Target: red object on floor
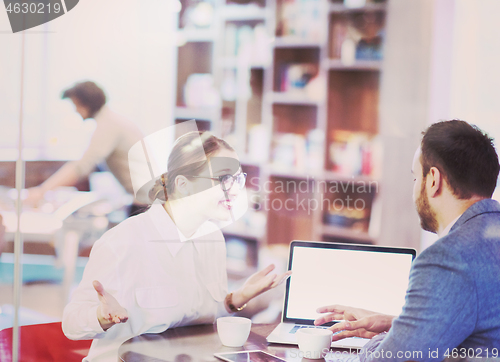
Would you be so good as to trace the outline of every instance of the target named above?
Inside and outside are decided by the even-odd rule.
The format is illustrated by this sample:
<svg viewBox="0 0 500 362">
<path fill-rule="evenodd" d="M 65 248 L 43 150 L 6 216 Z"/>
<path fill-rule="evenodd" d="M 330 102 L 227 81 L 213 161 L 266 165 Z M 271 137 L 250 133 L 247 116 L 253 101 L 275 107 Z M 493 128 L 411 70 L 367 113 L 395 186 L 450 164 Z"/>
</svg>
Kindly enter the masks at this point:
<svg viewBox="0 0 500 362">
<path fill-rule="evenodd" d="M 84 340 L 74 341 L 69 339 L 63 334 L 62 330 L 61 321 L 55 323 L 39 324 L 24 326 L 20 326 L 20 351 L 19 362 L 80 362 L 88 353 L 92 340 Z M 12 362 L 12 340 L 13 328 L 8 328 L 0 331 L 0 362 Z"/>
</svg>

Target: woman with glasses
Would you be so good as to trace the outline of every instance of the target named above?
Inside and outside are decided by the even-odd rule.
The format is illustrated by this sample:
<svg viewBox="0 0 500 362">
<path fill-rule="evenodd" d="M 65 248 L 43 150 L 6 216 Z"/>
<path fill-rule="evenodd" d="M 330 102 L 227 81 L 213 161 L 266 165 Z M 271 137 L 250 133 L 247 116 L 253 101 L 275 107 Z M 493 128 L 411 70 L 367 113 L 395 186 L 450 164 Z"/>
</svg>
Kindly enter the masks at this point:
<svg viewBox="0 0 500 362">
<path fill-rule="evenodd" d="M 279 275 L 272 273 L 273 264 L 251 276 L 240 289 L 227 293 L 226 255 L 224 238 L 221 231 L 212 221 L 227 222 L 234 218 L 233 209 L 238 205 L 238 196 L 245 183 L 246 174 L 241 171 L 236 153 L 226 142 L 208 133 L 189 132 L 176 141 L 168 159 L 168 171 L 152 181 L 148 195 L 153 203 L 145 213 L 129 218 L 103 235 L 94 245 L 81 282 L 63 313 L 63 331 L 69 339 L 94 339 L 89 354 L 83 361 L 117 361 L 119 346 L 130 337 L 145 333 L 160 333 L 169 328 L 188 325 L 213 323 L 217 317 L 242 310 L 248 301 L 260 294 L 277 286 L 289 276 L 289 272 Z"/>
</svg>

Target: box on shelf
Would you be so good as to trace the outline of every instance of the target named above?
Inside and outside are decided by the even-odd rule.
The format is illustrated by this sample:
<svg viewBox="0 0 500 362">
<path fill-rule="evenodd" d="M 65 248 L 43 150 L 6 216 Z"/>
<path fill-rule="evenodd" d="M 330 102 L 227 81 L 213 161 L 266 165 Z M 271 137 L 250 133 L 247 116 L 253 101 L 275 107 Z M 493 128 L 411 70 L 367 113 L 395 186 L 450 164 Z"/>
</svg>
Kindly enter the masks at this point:
<svg viewBox="0 0 500 362">
<path fill-rule="evenodd" d="M 318 64 L 310 63 L 291 63 L 289 64 L 282 64 L 280 67 L 280 73 L 279 78 L 280 82 L 279 92 L 292 92 L 295 90 L 304 90 L 307 85 L 318 73 Z"/>
</svg>

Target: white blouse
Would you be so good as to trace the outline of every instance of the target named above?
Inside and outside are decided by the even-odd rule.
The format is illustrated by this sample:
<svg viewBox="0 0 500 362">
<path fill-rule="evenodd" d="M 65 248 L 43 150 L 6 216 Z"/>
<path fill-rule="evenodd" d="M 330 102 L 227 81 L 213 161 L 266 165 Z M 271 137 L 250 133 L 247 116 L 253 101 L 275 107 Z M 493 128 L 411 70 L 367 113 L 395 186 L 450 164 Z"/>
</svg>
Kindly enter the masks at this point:
<svg viewBox="0 0 500 362">
<path fill-rule="evenodd" d="M 147 212 L 127 219 L 103 235 L 94 245 L 81 282 L 72 297 L 63 314 L 62 328 L 66 336 L 71 339 L 94 339 L 89 354 L 83 361 L 116 361 L 119 346 L 129 338 L 144 333 L 160 333 L 169 328 L 187 325 L 213 323 L 218 316 L 228 314 L 223 304 L 227 292 L 226 253 L 224 238 L 221 231 L 211 222 L 204 223 L 190 240 L 183 238 L 161 204 L 154 204 Z M 112 294 L 123 307 L 127 309 L 129 318 L 126 323 L 115 325 L 104 332 L 98 321 L 96 313 L 99 302 L 97 294 L 92 285 L 93 280 L 99 280 L 108 292 Z"/>
</svg>

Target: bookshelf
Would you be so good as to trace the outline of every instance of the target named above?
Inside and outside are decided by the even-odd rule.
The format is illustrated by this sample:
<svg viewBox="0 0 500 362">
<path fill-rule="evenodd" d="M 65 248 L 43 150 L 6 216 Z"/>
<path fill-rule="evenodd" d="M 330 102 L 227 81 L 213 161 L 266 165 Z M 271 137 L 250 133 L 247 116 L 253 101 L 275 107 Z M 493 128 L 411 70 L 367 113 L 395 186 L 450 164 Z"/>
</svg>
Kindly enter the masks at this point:
<svg viewBox="0 0 500 362">
<path fill-rule="evenodd" d="M 179 33 L 182 40 L 178 55 L 178 68 L 176 122 L 196 118 L 202 129 L 209 129 L 234 145 L 241 159 L 243 170 L 249 174 L 247 185 L 250 201 L 249 211 L 244 218 L 225 230 L 225 234 L 265 244 L 286 244 L 295 239 L 377 243 L 377 218 L 380 168 L 377 162 L 379 149 L 377 138 L 379 131 L 378 106 L 383 53 L 384 31 L 387 1 L 367 0 L 364 6 L 352 9 L 341 1 L 314 0 L 302 1 L 287 0 L 241 1 L 208 1 L 183 0 L 179 21 Z M 204 88 L 209 93 L 214 90 L 220 96 L 210 104 L 189 100 L 188 82 L 192 74 L 210 74 L 212 84 Z M 190 24 L 187 16 L 203 3 L 212 8 L 210 23 L 201 27 Z M 291 185 L 303 185 L 302 189 L 291 189 Z"/>
</svg>

